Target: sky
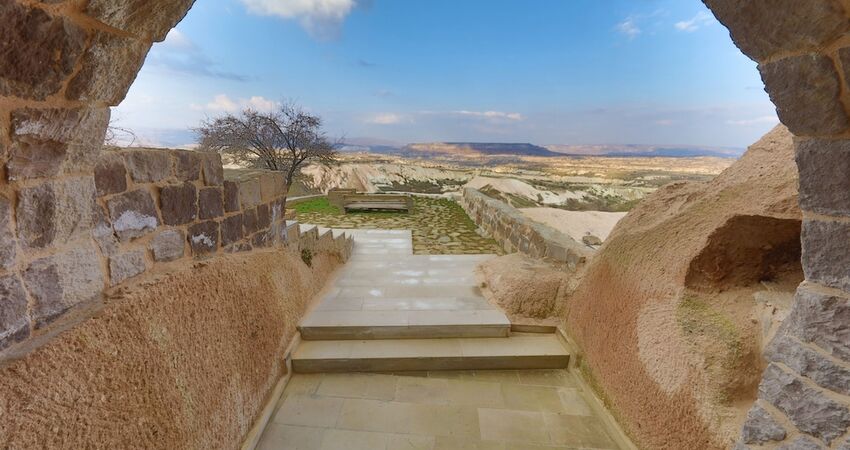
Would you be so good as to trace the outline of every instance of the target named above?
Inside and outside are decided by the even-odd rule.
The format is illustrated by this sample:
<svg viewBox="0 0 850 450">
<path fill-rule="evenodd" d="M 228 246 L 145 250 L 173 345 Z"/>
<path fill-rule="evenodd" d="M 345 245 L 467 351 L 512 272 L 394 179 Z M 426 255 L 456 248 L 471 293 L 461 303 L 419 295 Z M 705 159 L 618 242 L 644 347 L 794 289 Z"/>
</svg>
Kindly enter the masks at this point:
<svg viewBox="0 0 850 450">
<path fill-rule="evenodd" d="M 526 142 L 537 144 L 615 144 L 690 145 L 744 148 L 779 123 L 754 64 L 734 46 L 726 30 L 698 0 L 198 0 L 185 18 L 160 44 L 155 44 L 125 101 L 113 111 L 114 125 L 135 131 L 137 145 L 182 146 L 194 143 L 193 129 L 204 119 L 250 107 L 261 111 L 275 108 L 281 101 L 293 101 L 324 119 L 328 135 L 351 142 L 398 143 L 443 141 Z"/>
</svg>

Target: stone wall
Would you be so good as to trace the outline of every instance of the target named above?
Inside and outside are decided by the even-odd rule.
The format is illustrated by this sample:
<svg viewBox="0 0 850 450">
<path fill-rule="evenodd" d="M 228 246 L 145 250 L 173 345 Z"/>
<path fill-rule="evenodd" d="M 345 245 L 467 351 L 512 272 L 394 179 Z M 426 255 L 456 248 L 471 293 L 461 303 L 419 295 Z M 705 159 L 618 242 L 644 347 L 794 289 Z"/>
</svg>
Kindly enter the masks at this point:
<svg viewBox="0 0 850 450">
<path fill-rule="evenodd" d="M 139 149 L 103 151 L 94 163 L 92 178 L 56 175 L 48 182 L 23 184 L 15 193 L 16 201 L 5 201 L 3 212 L 7 218 L 15 217 L 15 226 L 6 226 L 8 242 L 19 242 L 7 253 L 15 257 L 0 279 L 7 301 L 1 305 L 0 344 L 5 358 L 18 357 L 47 341 L 51 335 L 85 319 L 101 307 L 104 291 L 151 271 L 166 271 L 186 260 L 210 258 L 222 254 L 283 247 L 289 244 L 315 251 L 332 252 L 345 259 L 350 251 L 350 243 L 345 237 L 335 240 L 329 235 L 323 239 L 308 233 L 302 240 L 296 223 L 287 223 L 282 212 L 285 199 L 282 174 L 267 172 L 239 181 L 225 180 L 219 154 L 192 151 Z M 11 177 L 18 172 L 13 158 L 6 166 Z M 27 172 L 33 176 L 31 163 Z"/>
<path fill-rule="evenodd" d="M 850 446 L 850 280 L 850 247 L 850 112 L 850 75 L 850 3 L 842 0 L 758 0 L 743 2 L 736 0 L 703 0 L 730 32 L 733 40 L 742 51 L 756 62 L 767 90 L 781 120 L 796 136 L 797 163 L 800 175 L 800 205 L 803 212 L 802 259 L 806 280 L 799 288 L 789 319 L 765 355 L 769 364 L 759 388 L 759 400 L 752 409 L 743 430 L 740 445 L 779 445 L 780 441 L 790 442 L 796 448 L 819 448 L 839 445 Z"/>
<path fill-rule="evenodd" d="M 501 201 L 491 198 L 472 188 L 465 188 L 461 202 L 467 213 L 477 225 L 491 236 L 509 253 L 519 252 L 534 258 L 546 259 L 558 263 L 565 263 L 574 268 L 584 264 L 593 253 L 592 249 L 549 227 L 531 220 L 515 208 Z"/>
</svg>

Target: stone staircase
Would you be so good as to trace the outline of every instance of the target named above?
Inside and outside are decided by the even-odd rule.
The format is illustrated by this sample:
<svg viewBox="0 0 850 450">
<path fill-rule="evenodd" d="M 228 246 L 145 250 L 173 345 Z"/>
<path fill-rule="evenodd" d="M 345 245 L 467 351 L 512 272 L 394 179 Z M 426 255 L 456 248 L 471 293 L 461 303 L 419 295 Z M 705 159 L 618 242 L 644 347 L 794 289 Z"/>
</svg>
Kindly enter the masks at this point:
<svg viewBox="0 0 850 450">
<path fill-rule="evenodd" d="M 554 334 L 528 335 L 512 335 L 509 319 L 482 296 L 475 279 L 473 268 L 493 255 L 412 255 L 411 232 L 399 230 L 344 230 L 355 239 L 352 256 L 318 304 L 303 320 L 299 327 L 302 341 L 292 356 L 293 371 L 303 373 L 326 372 L 367 372 L 506 369 L 550 369 L 567 367 L 569 355 Z M 320 240 L 343 232 L 302 224 L 301 233 L 312 233 Z"/>
</svg>

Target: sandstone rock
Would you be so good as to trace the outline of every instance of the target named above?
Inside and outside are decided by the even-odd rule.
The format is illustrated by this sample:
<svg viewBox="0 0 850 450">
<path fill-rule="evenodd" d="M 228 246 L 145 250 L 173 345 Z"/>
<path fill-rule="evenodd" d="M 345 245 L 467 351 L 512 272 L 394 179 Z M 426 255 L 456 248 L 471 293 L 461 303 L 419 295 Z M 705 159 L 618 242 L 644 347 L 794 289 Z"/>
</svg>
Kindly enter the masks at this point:
<svg viewBox="0 0 850 450">
<path fill-rule="evenodd" d="M 259 223 L 256 208 L 248 209 L 243 211 L 243 220 L 244 232 L 245 236 L 249 236 L 258 231 L 259 229 Z"/>
<path fill-rule="evenodd" d="M 592 246 L 600 246 L 604 243 L 603 242 L 599 237 L 592 235 L 586 235 L 582 237 L 582 242 L 587 245 Z"/>
<path fill-rule="evenodd" d="M 40 9 L 24 5 L 19 2 L 4 1 L 0 5 L 0 21 L 3 25 L 3 38 L 0 42 L 0 96 L 10 96 L 40 100 L 59 91 L 64 80 L 72 74 L 78 60 L 85 49 L 87 37 L 86 32 L 72 22 L 60 16 L 51 16 Z"/>
<path fill-rule="evenodd" d="M 240 202 L 243 208 L 253 207 L 259 205 L 261 202 L 261 194 L 259 182 L 256 180 L 248 180 L 240 183 L 239 188 Z"/>
<path fill-rule="evenodd" d="M 826 447 L 816 442 L 810 438 L 806 436 L 800 436 L 795 439 L 789 443 L 777 447 L 777 450 L 826 450 Z"/>
<path fill-rule="evenodd" d="M 763 444 L 770 441 L 781 441 L 785 439 L 786 435 L 786 431 L 776 419 L 767 411 L 756 403 L 750 410 L 748 414 L 742 430 L 742 441 L 747 444 Z"/>
<path fill-rule="evenodd" d="M 195 256 L 202 256 L 210 253 L 214 253 L 218 248 L 219 238 L 219 224 L 214 221 L 207 221 L 189 227 L 188 238 L 192 251 Z"/>
<path fill-rule="evenodd" d="M 833 295 L 820 293 L 811 286 L 804 285 L 798 288 L 793 308 L 790 314 L 783 325 L 783 329 L 788 333 L 799 338 L 805 342 L 810 342 L 824 349 L 833 355 L 846 361 L 850 361 L 850 299 Z"/>
<path fill-rule="evenodd" d="M 195 0 L 136 0 L 116 2 L 111 0 L 91 0 L 85 10 L 86 14 L 112 27 L 126 31 L 138 37 L 158 41 L 162 41 L 170 30 L 183 18 L 193 4 Z"/>
<path fill-rule="evenodd" d="M 830 358 L 804 346 L 798 341 L 788 336 L 777 336 L 768 347 L 766 355 L 769 360 L 782 363 L 793 369 L 799 374 L 812 380 L 820 386 L 845 395 L 850 395 L 850 370 L 835 363 Z"/>
<path fill-rule="evenodd" d="M 94 200 L 96 191 L 92 177 L 79 177 L 43 183 L 34 187 L 21 189 L 18 195 L 17 222 L 18 236 L 23 239 L 22 244 L 30 248 L 45 248 L 55 243 L 70 240 L 89 232 L 93 225 Z"/>
<path fill-rule="evenodd" d="M 143 250 L 136 250 L 114 256 L 109 260 L 110 282 L 113 287 L 129 279 L 137 276 L 145 272 L 146 266 Z"/>
<path fill-rule="evenodd" d="M 479 267 L 487 286 L 492 294 L 492 298 L 509 316 L 525 318 L 544 319 L 556 317 L 563 302 L 562 284 L 566 282 L 562 272 L 548 264 L 532 259 L 521 254 L 517 253 L 492 259 L 482 263 Z"/>
<path fill-rule="evenodd" d="M 771 99 L 777 107 L 777 112 L 782 122 L 797 136 L 811 136 L 839 134 L 848 129 L 850 123 L 840 100 L 840 81 L 832 60 L 828 57 L 816 55 L 802 55 L 789 57 L 758 66 Z"/>
<path fill-rule="evenodd" d="M 184 256 L 186 240 L 182 231 L 176 230 L 166 230 L 157 234 L 151 241 L 149 247 L 156 262 L 167 262 L 179 259 Z"/>
<path fill-rule="evenodd" d="M 16 261 L 16 241 L 11 229 L 11 218 L 12 208 L 11 203 L 6 197 L 0 196 L 0 269 L 8 269 L 14 265 Z"/>
<path fill-rule="evenodd" d="M 13 145 L 20 147 L 37 147 L 47 145 L 54 147 L 53 153 L 63 155 L 57 169 L 63 173 L 90 171 L 97 161 L 110 116 L 110 108 L 50 108 L 44 109 L 24 108 L 13 111 L 11 116 Z M 49 161 L 52 165 L 55 158 L 45 158 L 41 156 L 42 161 Z M 43 149 L 36 148 L 27 151 L 44 153 Z"/>
<path fill-rule="evenodd" d="M 97 195 L 102 196 L 121 193 L 127 190 L 127 171 L 122 157 L 115 154 L 105 154 L 99 160 L 94 169 L 94 178 L 97 190 Z"/>
<path fill-rule="evenodd" d="M 201 158 L 196 151 L 180 151 L 174 153 L 174 175 L 181 181 L 195 181 L 200 179 L 201 167 Z"/>
<path fill-rule="evenodd" d="M 58 173 L 66 157 L 67 146 L 57 141 L 24 138 L 18 141 L 11 147 L 10 158 L 7 164 L 7 176 L 9 180 L 23 180 L 37 178 L 48 178 L 53 177 Z"/>
<path fill-rule="evenodd" d="M 156 229 L 160 224 L 153 199 L 148 191 L 144 189 L 138 189 L 114 197 L 108 200 L 107 204 L 113 228 L 121 240 L 125 241 L 142 236 Z"/>
<path fill-rule="evenodd" d="M 805 384 L 803 380 L 792 374 L 785 372 L 772 362 L 766 370 L 762 381 L 759 387 L 759 397 L 768 402 L 784 413 L 799 430 L 830 443 L 845 433 L 850 425 L 850 410 L 845 406 L 828 397 L 824 393 Z"/>
<path fill-rule="evenodd" d="M 171 165 L 168 153 L 163 151 L 145 150 L 135 150 L 133 151 L 124 152 L 127 168 L 133 180 L 137 183 L 142 183 L 159 182 L 169 177 L 170 173 Z"/>
<path fill-rule="evenodd" d="M 243 216 L 239 214 L 224 219 L 221 223 L 221 234 L 222 246 L 228 246 L 243 239 Z"/>
<path fill-rule="evenodd" d="M 205 188 L 200 190 L 199 199 L 199 215 L 202 220 L 218 218 L 224 215 L 224 212 L 222 196 L 222 189 L 214 187 L 212 188 Z"/>
<path fill-rule="evenodd" d="M 204 180 L 207 186 L 221 186 L 224 181 L 223 167 L 222 165 L 221 156 L 217 153 L 203 152 L 205 153 L 201 153 L 202 163 L 202 168 Z"/>
<path fill-rule="evenodd" d="M 224 181 L 224 204 L 226 212 L 236 212 L 241 209 L 240 202 L 240 196 L 239 187 L 237 183 L 232 181 Z"/>
<path fill-rule="evenodd" d="M 739 48 L 753 59 L 760 61 L 775 53 L 818 49 L 848 31 L 848 25 L 844 12 L 838 4 L 831 0 L 810 0 L 802 3 L 795 0 L 752 0 L 745 2 L 734 0 L 703 0 L 706 4 L 723 24 L 731 30 L 733 39 Z"/>
<path fill-rule="evenodd" d="M 97 31 L 89 48 L 84 54 L 81 69 L 68 84 L 65 93 L 68 100 L 77 100 L 87 102 L 100 102 L 116 107 L 125 97 L 132 83 L 135 79 L 151 46 L 151 41 L 141 41 L 128 37 L 119 36 L 103 31 Z"/>
<path fill-rule="evenodd" d="M 30 334 L 29 323 L 27 316 L 27 300 L 23 285 L 19 278 L 15 275 L 7 275 L 5 276 L 0 276 L 0 296 L 3 300 L 0 304 L 0 350 L 4 349 L 13 344 L 21 341 L 27 338 Z"/>
<path fill-rule="evenodd" d="M 102 297 L 102 291 L 104 287 L 104 277 L 97 253 L 90 247 L 79 247 L 66 252 L 39 259 L 31 263 L 23 275 L 25 284 L 34 302 L 32 310 L 32 316 L 37 330 L 53 322 L 71 308 L 84 304 L 99 301 Z"/>
<path fill-rule="evenodd" d="M 160 188 L 160 204 L 163 222 L 167 225 L 180 225 L 187 224 L 196 220 L 198 216 L 198 196 L 197 189 L 192 183 L 186 182 L 181 185 L 170 185 Z"/>
<path fill-rule="evenodd" d="M 803 221 L 802 238 L 804 244 L 802 257 L 804 270 L 808 280 L 846 291 L 850 291 L 850 276 L 847 270 L 850 265 L 850 254 L 843 245 L 835 245 L 836 242 L 850 242 L 850 224 L 836 221 L 825 221 L 814 219 L 809 219 Z"/>
<path fill-rule="evenodd" d="M 256 207 L 257 212 L 257 216 L 258 224 L 259 229 L 267 229 L 271 224 L 271 220 L 269 208 L 267 204 L 263 204 Z"/>
</svg>

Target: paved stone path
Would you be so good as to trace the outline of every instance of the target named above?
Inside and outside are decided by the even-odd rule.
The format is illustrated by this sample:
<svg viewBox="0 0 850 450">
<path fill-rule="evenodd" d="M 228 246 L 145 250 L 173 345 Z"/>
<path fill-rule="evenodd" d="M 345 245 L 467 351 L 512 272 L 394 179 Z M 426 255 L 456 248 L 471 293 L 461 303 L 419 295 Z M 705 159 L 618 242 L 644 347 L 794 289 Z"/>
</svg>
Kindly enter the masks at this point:
<svg viewBox="0 0 850 450">
<path fill-rule="evenodd" d="M 467 255 L 445 256 L 414 255 L 409 230 L 354 230 L 354 253 L 316 308 L 301 322 L 302 343 L 292 360 L 294 365 L 307 353 L 318 353 L 320 360 L 351 346 L 377 344 L 375 349 L 366 349 L 368 362 L 354 370 L 392 370 L 392 373 L 294 373 L 257 448 L 265 450 L 298 449 L 302 450 L 491 449 L 505 450 L 586 448 L 611 449 L 618 448 L 592 410 L 579 387 L 567 370 L 429 371 L 452 358 L 430 359 L 456 342 L 461 363 L 473 346 L 482 354 L 493 352 L 493 360 L 520 361 L 518 355 L 528 350 L 560 358 L 567 353 L 553 335 L 509 336 L 510 324 L 506 316 L 483 298 L 473 275 L 474 266 L 493 255 Z M 426 359 L 428 371 L 394 372 L 420 365 Z M 358 358 L 349 352 L 335 361 L 346 364 Z M 378 359 L 386 364 L 373 366 Z M 535 367 L 567 367 L 563 365 Z"/>
<path fill-rule="evenodd" d="M 541 370 L 537 371 L 479 371 L 378 374 L 294 374 L 258 446 L 260 450 L 298 449 L 303 450 L 457 450 L 480 449 L 517 450 L 591 449 L 618 449 L 600 420 L 596 418 L 571 375 L 566 370 Z"/>
</svg>

